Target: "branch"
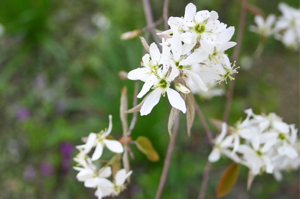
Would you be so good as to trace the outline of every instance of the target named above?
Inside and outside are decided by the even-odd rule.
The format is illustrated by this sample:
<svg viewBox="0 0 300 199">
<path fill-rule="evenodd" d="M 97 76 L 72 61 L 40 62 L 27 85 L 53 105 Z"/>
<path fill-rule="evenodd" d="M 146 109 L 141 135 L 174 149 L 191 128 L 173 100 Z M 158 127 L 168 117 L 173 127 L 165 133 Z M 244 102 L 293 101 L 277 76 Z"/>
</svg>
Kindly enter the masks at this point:
<svg viewBox="0 0 300 199">
<path fill-rule="evenodd" d="M 211 132 L 204 116 L 200 109 L 199 105 L 196 102 L 195 105 L 196 111 L 202 123 L 206 133 L 209 141 L 211 145 L 212 143 L 213 145 L 213 136 Z"/>
<path fill-rule="evenodd" d="M 237 39 L 237 45 L 234 51 L 233 58 L 233 60 L 237 60 L 239 56 L 242 43 L 242 41 L 244 33 L 246 17 L 247 9 L 247 0 L 242 0 L 241 11 L 240 17 L 239 28 Z M 230 82 L 229 89 L 227 93 L 227 97 L 224 114 L 223 119 L 224 122 L 227 122 L 229 116 L 231 105 L 234 90 L 235 82 L 236 80 Z M 236 76 L 236 72 L 234 75 L 233 73 L 233 78 L 237 77 Z"/>
<path fill-rule="evenodd" d="M 151 8 L 151 4 L 150 6 L 149 0 L 143 0 L 143 4 L 144 10 L 146 16 L 147 26 L 151 26 L 149 25 L 153 24 L 153 18 Z M 152 28 L 151 27 L 150 31 L 156 43 L 159 44 L 160 42 L 159 38 L 156 34 L 155 30 Z M 162 48 L 160 47 L 162 46 L 158 45 L 159 48 Z"/>
<path fill-rule="evenodd" d="M 163 170 L 160 181 L 158 189 L 156 195 L 155 199 L 160 199 L 164 186 L 167 176 L 171 159 L 171 158 L 177 135 L 179 126 L 179 122 L 180 114 L 179 114 L 176 119 L 173 131 L 173 136 L 169 143 L 167 152 L 166 157 L 164 164 Z"/>
<path fill-rule="evenodd" d="M 168 28 L 168 14 L 169 0 L 164 0 L 163 14 L 163 18 L 165 23 L 165 30 L 169 29 Z"/>
<path fill-rule="evenodd" d="M 199 199 L 204 199 L 205 197 L 205 195 L 206 191 L 209 178 L 209 174 L 211 167 L 212 163 L 208 161 L 206 165 L 202 181 L 200 192 L 198 198 Z"/>
</svg>

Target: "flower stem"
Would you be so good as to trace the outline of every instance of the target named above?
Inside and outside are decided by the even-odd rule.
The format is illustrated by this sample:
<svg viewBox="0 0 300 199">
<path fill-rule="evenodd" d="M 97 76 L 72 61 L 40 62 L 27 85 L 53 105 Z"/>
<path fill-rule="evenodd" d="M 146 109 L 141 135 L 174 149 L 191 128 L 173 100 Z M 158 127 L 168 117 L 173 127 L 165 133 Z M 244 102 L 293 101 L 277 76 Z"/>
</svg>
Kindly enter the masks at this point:
<svg viewBox="0 0 300 199">
<path fill-rule="evenodd" d="M 237 60 L 239 56 L 242 43 L 242 41 L 244 33 L 246 17 L 247 9 L 247 0 L 242 0 L 240 17 L 239 28 L 237 39 L 237 44 L 235 48 L 233 56 L 233 60 Z M 229 87 L 227 94 L 226 98 L 227 97 L 224 114 L 223 119 L 224 122 L 227 122 L 228 120 L 229 115 L 231 106 L 232 99 L 234 91 L 235 81 L 231 81 Z M 233 78 L 235 78 L 236 74 L 237 73 L 233 74 Z"/>
<path fill-rule="evenodd" d="M 165 30 L 169 29 L 168 28 L 168 16 L 169 18 L 168 14 L 169 0 L 164 0 L 163 15 L 163 17 L 165 25 Z"/>
<path fill-rule="evenodd" d="M 196 102 L 195 105 L 196 111 L 202 123 L 206 133 L 209 141 L 211 145 L 212 143 L 213 145 L 213 136 L 211 132 L 204 116 L 198 104 Z"/>
<path fill-rule="evenodd" d="M 180 115 L 179 113 L 175 121 L 173 132 L 173 136 L 169 143 L 167 152 L 164 164 L 163 170 L 160 181 L 158 189 L 156 195 L 155 199 L 160 199 L 161 197 L 164 186 L 167 176 L 171 159 L 171 158 L 173 151 L 177 135 L 179 126 L 179 121 Z"/>
<path fill-rule="evenodd" d="M 205 170 L 203 176 L 201 187 L 200 192 L 198 198 L 199 199 L 204 199 L 205 197 L 205 195 L 206 191 L 209 178 L 209 174 L 211 167 L 212 163 L 208 161 L 206 165 Z"/>
</svg>

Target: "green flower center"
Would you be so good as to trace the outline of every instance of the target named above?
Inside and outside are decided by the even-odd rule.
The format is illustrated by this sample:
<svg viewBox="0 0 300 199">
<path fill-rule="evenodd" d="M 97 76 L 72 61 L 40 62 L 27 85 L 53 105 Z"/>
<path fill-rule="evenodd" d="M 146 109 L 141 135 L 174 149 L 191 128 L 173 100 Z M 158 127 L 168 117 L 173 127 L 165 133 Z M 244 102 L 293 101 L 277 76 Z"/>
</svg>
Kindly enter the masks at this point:
<svg viewBox="0 0 300 199">
<path fill-rule="evenodd" d="M 262 156 L 264 154 L 260 151 L 256 151 L 256 152 L 258 156 Z"/>
<path fill-rule="evenodd" d="M 160 88 L 165 89 L 168 87 L 169 87 L 169 83 L 164 79 L 161 79 L 158 84 Z"/>
<path fill-rule="evenodd" d="M 206 29 L 205 25 L 201 23 L 197 24 L 195 27 L 195 31 L 200 34 L 204 33 Z"/>
<path fill-rule="evenodd" d="M 285 136 L 286 138 L 285 134 L 281 133 L 280 133 L 278 137 L 279 137 L 280 140 L 285 140 Z"/>
</svg>

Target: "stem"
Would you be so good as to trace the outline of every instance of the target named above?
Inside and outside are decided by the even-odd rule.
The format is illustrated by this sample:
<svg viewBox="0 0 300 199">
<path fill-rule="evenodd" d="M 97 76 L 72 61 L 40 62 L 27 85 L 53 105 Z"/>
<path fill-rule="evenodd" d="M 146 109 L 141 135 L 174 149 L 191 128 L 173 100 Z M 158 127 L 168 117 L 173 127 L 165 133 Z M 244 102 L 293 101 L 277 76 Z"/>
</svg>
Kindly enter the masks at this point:
<svg viewBox="0 0 300 199">
<path fill-rule="evenodd" d="M 237 45 L 234 51 L 233 58 L 233 60 L 237 60 L 239 56 L 242 43 L 242 41 L 244 33 L 246 17 L 247 9 L 247 0 L 242 0 L 240 17 L 239 28 L 237 39 Z M 235 81 L 231 81 L 229 87 L 229 89 L 227 93 L 227 97 L 224 114 L 223 119 L 224 122 L 227 122 L 229 116 L 231 105 L 233 94 L 234 91 Z M 234 75 L 233 73 L 233 78 L 237 77 L 236 76 L 236 72 Z"/>
<path fill-rule="evenodd" d="M 179 119 L 180 115 L 178 115 L 175 121 L 175 123 L 173 131 L 173 136 L 169 143 L 167 152 L 166 157 L 164 164 L 163 170 L 160 181 L 158 189 L 156 195 L 155 199 L 160 199 L 161 197 L 164 186 L 167 176 L 171 159 L 171 158 L 177 135 L 179 126 Z"/>
<path fill-rule="evenodd" d="M 206 133 L 209 141 L 211 145 L 212 143 L 213 145 L 213 136 L 211 132 L 204 116 L 198 104 L 196 102 L 195 105 L 196 111 L 202 123 Z"/>
<path fill-rule="evenodd" d="M 149 25 L 142 29 L 143 32 L 150 30 L 154 28 L 158 25 L 162 23 L 164 19 L 162 18 L 164 17 L 161 18 L 153 23 Z"/>
<path fill-rule="evenodd" d="M 149 25 L 153 24 L 153 18 L 151 8 L 151 4 L 150 6 L 149 0 L 143 0 L 143 4 L 144 10 L 146 16 L 147 26 L 151 26 Z M 160 41 L 157 35 L 156 34 L 155 30 L 152 28 L 151 27 L 150 31 L 156 43 L 159 44 L 160 42 Z M 160 47 L 162 46 L 158 45 L 159 48 L 162 48 Z"/>
<path fill-rule="evenodd" d="M 266 37 L 262 36 L 258 46 L 254 54 L 254 58 L 255 60 L 259 59 L 263 51 L 266 41 Z"/>
<path fill-rule="evenodd" d="M 205 197 L 205 195 L 206 191 L 209 178 L 209 174 L 211 167 L 212 163 L 208 161 L 206 165 L 202 181 L 200 192 L 198 198 L 199 199 L 204 199 Z"/>
<path fill-rule="evenodd" d="M 165 25 L 165 30 L 169 29 L 168 28 L 168 14 L 169 0 L 164 0 L 163 15 L 163 17 Z"/>
</svg>

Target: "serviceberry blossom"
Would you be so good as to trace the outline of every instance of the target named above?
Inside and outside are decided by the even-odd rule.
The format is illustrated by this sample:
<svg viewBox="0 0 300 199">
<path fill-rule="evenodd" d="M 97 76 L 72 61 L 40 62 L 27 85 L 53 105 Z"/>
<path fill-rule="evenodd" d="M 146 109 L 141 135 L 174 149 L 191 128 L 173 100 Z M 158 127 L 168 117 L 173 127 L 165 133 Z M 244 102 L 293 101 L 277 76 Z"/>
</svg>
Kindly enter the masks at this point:
<svg viewBox="0 0 300 199">
<path fill-rule="evenodd" d="M 114 174 L 113 177 L 114 181 L 109 180 L 113 173 L 111 167 L 114 162 L 119 161 L 118 159 L 123 151 L 123 147 L 120 142 L 107 137 L 110 133 L 112 129 L 112 117 L 110 114 L 109 119 L 109 127 L 103 131 L 97 134 L 91 132 L 86 140 L 86 144 L 75 147 L 80 151 L 74 159 L 74 161 L 78 164 L 73 168 L 79 172 L 76 177 L 80 182 L 84 182 L 84 186 L 88 188 L 92 188 L 96 189 L 95 194 L 99 199 L 108 196 L 116 196 L 127 187 L 125 185 L 125 180 L 131 175 L 132 171 L 126 172 L 126 169 L 121 169 Z M 111 151 L 116 154 L 108 161 L 106 160 L 99 160 L 102 154 L 104 146 L 105 146 Z M 95 149 L 91 158 L 89 154 L 94 147 Z M 106 163 L 103 165 L 99 166 L 99 162 L 102 163 Z M 94 164 L 96 160 L 98 163 Z"/>
<path fill-rule="evenodd" d="M 277 35 L 277 39 L 278 39 L 283 42 L 286 46 L 296 50 L 299 49 L 300 43 L 300 9 L 296 9 L 287 5 L 286 3 L 281 3 L 277 6 L 282 13 L 282 17 L 281 15 L 275 25 L 275 27 L 279 32 Z"/>
<path fill-rule="evenodd" d="M 238 123 L 233 127 L 227 127 L 226 123 L 223 123 L 221 133 L 215 140 L 213 150 L 209 156 L 209 161 L 214 162 L 219 160 L 221 153 L 236 162 L 244 165 L 249 168 L 252 174 L 255 175 L 265 172 L 269 173 L 273 173 L 276 179 L 279 180 L 282 178 L 281 171 L 291 169 L 298 169 L 300 165 L 299 148 L 297 138 L 298 129 L 297 131 L 294 124 L 289 125 L 282 121 L 283 120 L 274 113 L 271 113 L 267 115 L 255 115 L 250 108 L 245 111 L 247 114 L 247 118 L 243 121 Z"/>
<path fill-rule="evenodd" d="M 133 70 L 128 73 L 128 79 L 135 80 L 140 80 L 146 82 L 137 97 L 141 99 L 151 88 L 153 91 L 145 97 L 144 103 L 140 110 L 141 115 L 146 115 L 150 113 L 155 105 L 159 102 L 161 96 L 167 94 L 170 104 L 175 108 L 181 110 L 184 114 L 186 111 L 186 105 L 182 96 L 194 90 L 208 91 L 208 85 L 219 83 L 228 79 L 226 78 L 234 79 L 231 75 L 237 72 L 235 67 L 231 63 L 225 51 L 237 44 L 234 42 L 230 41 L 235 31 L 234 27 L 227 28 L 227 24 L 221 23 L 218 19 L 219 17 L 216 11 L 210 11 L 205 10 L 197 12 L 194 4 L 190 3 L 186 6 L 184 17 L 169 17 L 168 23 L 171 29 L 158 33 L 164 36 L 162 40 L 162 52 L 161 54 L 156 44 L 152 43 L 149 48 L 149 54 L 145 54 L 142 59 L 141 67 Z M 174 84 L 176 91 L 170 87 Z M 190 82 L 188 86 L 186 82 Z M 192 84 L 195 88 L 191 88 Z"/>
<path fill-rule="evenodd" d="M 250 30 L 259 34 L 264 37 L 268 37 L 272 35 L 277 31 L 273 26 L 276 18 L 274 14 L 270 14 L 265 20 L 262 16 L 259 15 L 255 16 L 254 20 L 256 24 L 256 26 L 250 26 Z"/>
</svg>

